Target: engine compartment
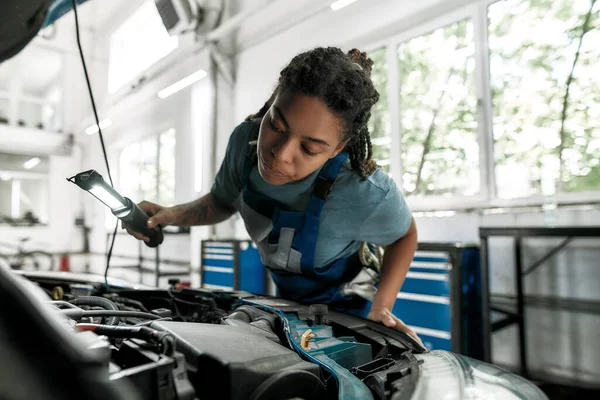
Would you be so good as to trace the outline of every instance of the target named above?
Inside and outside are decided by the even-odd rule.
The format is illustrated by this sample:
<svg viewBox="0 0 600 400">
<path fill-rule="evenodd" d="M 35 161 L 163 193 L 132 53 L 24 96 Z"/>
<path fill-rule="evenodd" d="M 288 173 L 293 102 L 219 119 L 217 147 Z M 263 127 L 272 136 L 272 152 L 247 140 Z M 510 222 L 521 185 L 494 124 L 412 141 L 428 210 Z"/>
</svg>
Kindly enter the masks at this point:
<svg viewBox="0 0 600 400">
<path fill-rule="evenodd" d="M 418 379 L 419 363 L 412 353 L 410 341 L 400 333 L 390 335 L 386 328 L 358 318 L 331 312 L 321 305 L 309 307 L 280 300 L 254 296 L 247 293 L 215 292 L 199 289 L 180 288 L 176 285 L 164 290 L 108 289 L 102 285 L 29 277 L 46 295 L 45 303 L 64 323 L 109 374 L 112 382 L 123 381 L 134 387 L 143 399 L 284 399 L 297 397 L 307 399 L 365 398 L 380 399 L 395 399 L 410 398 L 411 383 Z"/>
</svg>

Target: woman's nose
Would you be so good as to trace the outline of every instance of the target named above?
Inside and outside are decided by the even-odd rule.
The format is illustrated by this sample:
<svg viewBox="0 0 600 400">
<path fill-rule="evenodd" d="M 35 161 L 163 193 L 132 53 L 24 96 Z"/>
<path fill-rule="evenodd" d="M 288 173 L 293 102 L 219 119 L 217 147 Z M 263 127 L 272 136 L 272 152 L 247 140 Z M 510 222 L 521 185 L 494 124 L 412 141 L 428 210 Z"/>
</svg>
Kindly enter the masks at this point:
<svg viewBox="0 0 600 400">
<path fill-rule="evenodd" d="M 293 158 L 293 145 L 292 141 L 287 138 L 281 138 L 271 150 L 273 155 L 279 162 L 286 163 L 290 163 Z"/>
</svg>

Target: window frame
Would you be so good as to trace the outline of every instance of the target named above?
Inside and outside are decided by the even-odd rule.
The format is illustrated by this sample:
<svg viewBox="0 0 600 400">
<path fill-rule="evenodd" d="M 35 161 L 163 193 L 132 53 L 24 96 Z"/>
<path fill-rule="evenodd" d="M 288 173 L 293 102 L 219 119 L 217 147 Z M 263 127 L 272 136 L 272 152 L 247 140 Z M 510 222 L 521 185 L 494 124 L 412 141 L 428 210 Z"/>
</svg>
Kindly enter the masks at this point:
<svg viewBox="0 0 600 400">
<path fill-rule="evenodd" d="M 152 133 L 146 134 L 141 136 L 137 136 L 132 140 L 120 144 L 118 148 L 115 148 L 116 156 L 112 165 L 117 165 L 117 171 L 116 178 L 117 188 L 123 191 L 127 190 L 121 187 L 122 172 L 121 159 L 123 153 L 129 146 L 137 144 L 138 145 L 148 140 L 155 142 L 157 147 L 156 154 L 153 154 L 153 164 L 156 169 L 155 190 L 155 196 L 158 196 L 158 194 L 160 183 L 160 162 L 161 152 L 160 139 L 163 134 L 173 132 L 175 139 L 175 143 L 177 143 L 177 131 L 175 127 L 170 127 L 170 128 L 158 130 L 153 130 Z M 139 199 L 139 201 L 143 200 L 154 201 L 160 201 L 153 197 L 152 199 Z M 178 168 L 175 162 L 175 170 Z"/>
<path fill-rule="evenodd" d="M 139 11 L 141 7 L 145 5 L 146 1 L 153 2 L 153 0 L 146 0 L 138 5 L 140 6 L 128 8 L 126 13 L 123 17 L 119 19 L 118 23 L 112 24 L 105 35 L 106 39 L 104 43 L 107 60 L 107 69 L 106 84 L 105 88 L 107 97 L 109 103 L 114 103 L 123 98 L 141 85 L 146 84 L 165 71 L 168 67 L 173 65 L 176 60 L 183 55 L 188 53 L 194 46 L 193 34 L 183 34 L 177 35 L 178 41 L 177 47 L 167 54 L 121 85 L 113 93 L 109 89 L 109 80 L 111 56 L 110 52 L 112 36 Z"/>
<path fill-rule="evenodd" d="M 385 48 L 387 53 L 388 75 L 388 109 L 391 127 L 391 149 L 400 149 L 402 136 L 400 91 L 399 60 L 397 54 L 398 46 L 411 39 L 428 34 L 438 29 L 466 19 L 473 23 L 474 33 L 474 56 L 475 60 L 474 75 L 475 82 L 477 134 L 479 150 L 479 165 L 480 187 L 479 193 L 473 196 L 455 195 L 428 195 L 406 196 L 406 201 L 413 211 L 435 211 L 522 207 L 527 206 L 540 206 L 548 203 L 548 196 L 538 195 L 509 199 L 498 198 L 497 193 L 494 152 L 493 125 L 488 34 L 488 6 L 504 0 L 475 0 L 465 5 L 462 5 L 450 11 L 439 11 L 431 10 L 431 18 L 424 23 L 405 29 L 398 33 L 381 39 L 368 42 L 364 47 L 367 52 Z M 600 189 L 593 191 L 571 192 L 557 192 L 551 200 L 553 204 L 562 205 L 600 203 Z M 397 185 L 404 194 L 400 152 L 391 151 L 390 172 Z"/>
<path fill-rule="evenodd" d="M 133 193 L 121 185 L 122 173 L 121 157 L 124 150 L 128 147 L 135 144 L 140 144 L 147 140 L 151 139 L 156 142 L 157 146 L 156 154 L 154 154 L 154 165 L 156 169 L 155 189 L 158 194 L 160 182 L 160 156 L 161 152 L 160 147 L 160 139 L 161 135 L 173 130 L 175 138 L 175 178 L 177 175 L 177 149 L 178 131 L 175 124 L 168 123 L 163 125 L 163 129 L 154 129 L 147 131 L 142 134 L 135 134 L 129 137 L 125 140 L 114 143 L 109 147 L 109 162 L 112 168 L 115 187 L 123 196 L 128 197 L 133 201 L 137 203 L 143 200 L 152 201 L 158 201 L 155 199 L 139 199 L 132 197 L 138 193 Z M 114 224 L 117 220 L 109 208 L 104 207 L 105 213 L 104 212 L 105 229 L 107 233 L 112 233 L 114 228 Z M 175 185 L 173 195 L 177 197 L 177 189 Z M 160 205 L 166 206 L 165 203 Z"/>
</svg>

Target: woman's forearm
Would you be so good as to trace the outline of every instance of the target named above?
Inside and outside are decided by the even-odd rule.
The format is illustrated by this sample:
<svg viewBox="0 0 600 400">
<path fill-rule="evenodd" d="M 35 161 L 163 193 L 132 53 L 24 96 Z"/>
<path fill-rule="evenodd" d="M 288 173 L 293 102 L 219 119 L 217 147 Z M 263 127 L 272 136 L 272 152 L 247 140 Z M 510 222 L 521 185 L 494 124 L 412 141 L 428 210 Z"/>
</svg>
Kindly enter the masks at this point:
<svg viewBox="0 0 600 400">
<path fill-rule="evenodd" d="M 413 218 L 411 225 L 407 234 L 392 244 L 385 247 L 383 263 L 381 270 L 381 278 L 378 290 L 373 303 L 373 306 L 386 308 L 392 310 L 398 293 L 404 281 L 417 248 L 417 232 L 415 223 Z"/>
<path fill-rule="evenodd" d="M 216 200 L 212 193 L 208 194 L 192 202 L 171 207 L 170 211 L 174 212 L 175 218 L 173 225 L 184 226 L 211 225 L 221 222 L 229 218 L 235 213 L 235 209 L 224 206 Z"/>
</svg>

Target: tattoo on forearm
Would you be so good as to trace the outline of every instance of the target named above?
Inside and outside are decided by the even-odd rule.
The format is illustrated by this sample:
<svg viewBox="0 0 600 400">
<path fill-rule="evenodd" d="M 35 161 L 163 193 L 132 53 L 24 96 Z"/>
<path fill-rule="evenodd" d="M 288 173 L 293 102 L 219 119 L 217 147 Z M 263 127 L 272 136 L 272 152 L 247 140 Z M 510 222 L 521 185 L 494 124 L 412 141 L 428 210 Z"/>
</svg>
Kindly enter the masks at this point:
<svg viewBox="0 0 600 400">
<path fill-rule="evenodd" d="M 179 224 L 184 226 L 207 225 L 218 222 L 224 218 L 220 218 L 220 210 L 215 205 L 212 198 L 208 197 L 205 197 L 192 202 L 178 206 L 180 210 Z"/>
<path fill-rule="evenodd" d="M 232 208 L 223 207 L 216 202 L 210 194 L 192 202 L 176 206 L 175 208 L 176 220 L 175 224 L 181 226 L 210 225 L 226 220 L 236 211 Z"/>
<path fill-rule="evenodd" d="M 199 204 L 196 209 L 195 211 L 196 221 L 200 224 L 208 222 L 209 218 L 214 214 L 214 207 L 210 204 Z"/>
</svg>

